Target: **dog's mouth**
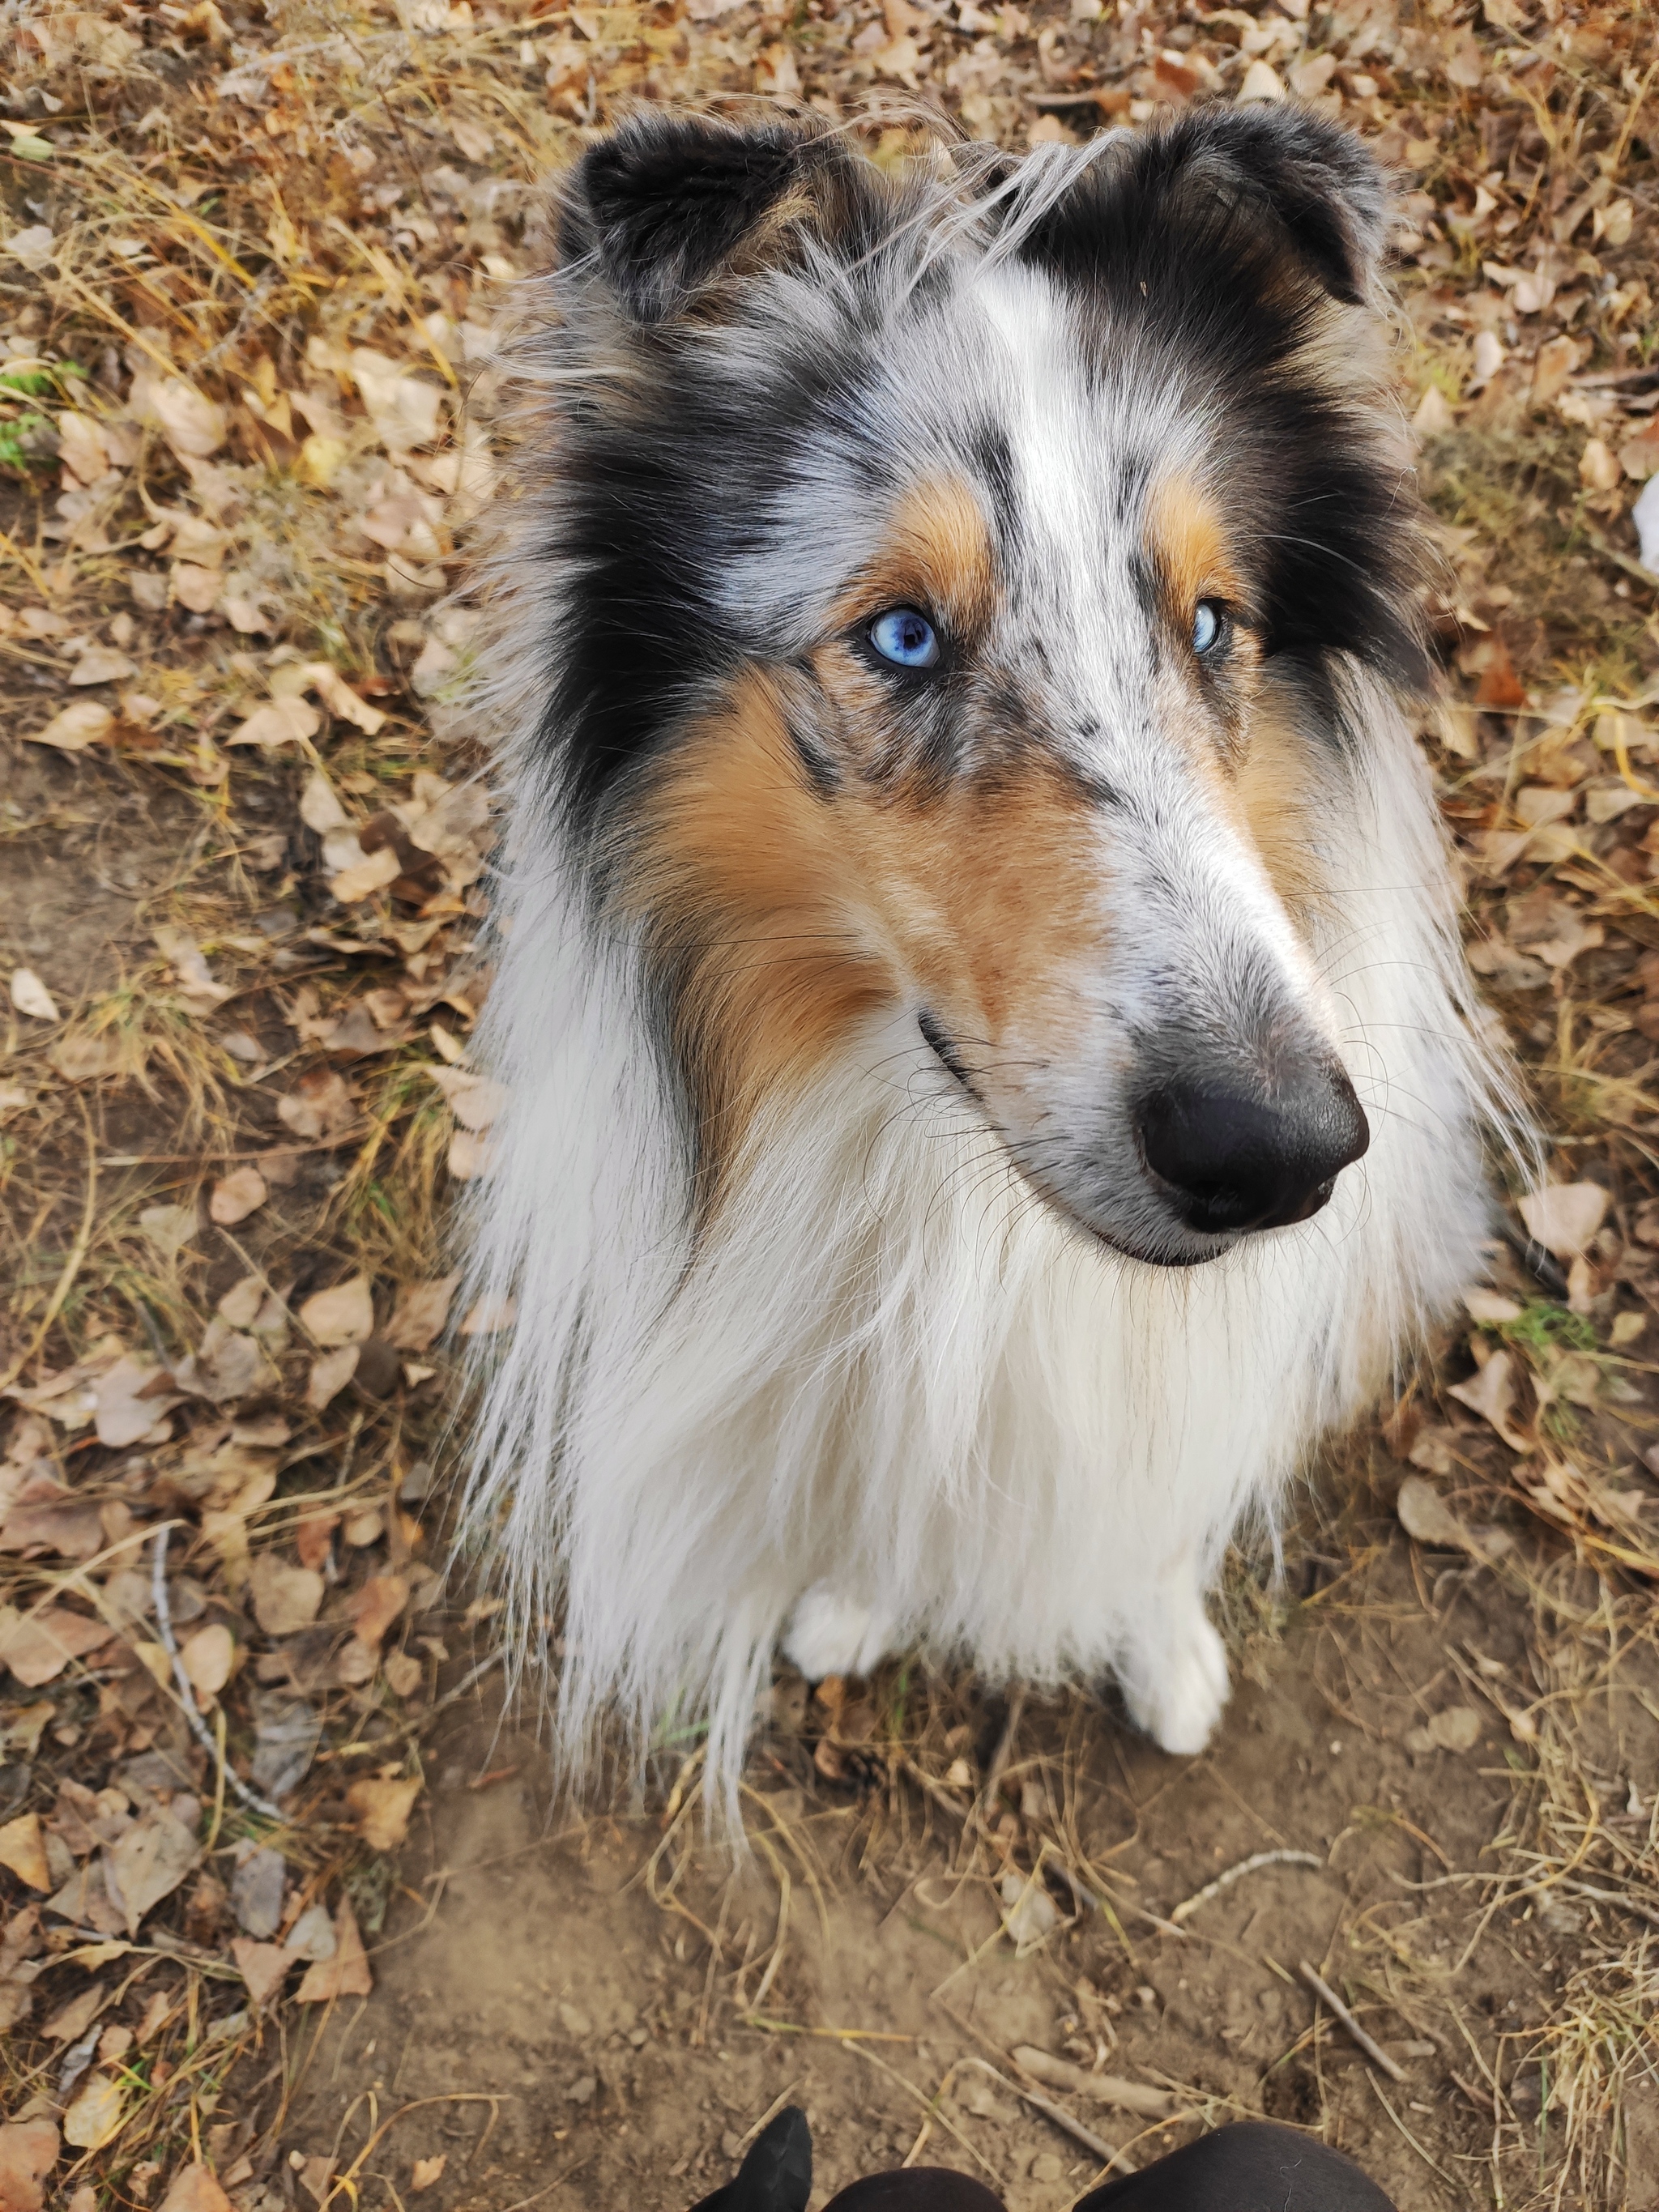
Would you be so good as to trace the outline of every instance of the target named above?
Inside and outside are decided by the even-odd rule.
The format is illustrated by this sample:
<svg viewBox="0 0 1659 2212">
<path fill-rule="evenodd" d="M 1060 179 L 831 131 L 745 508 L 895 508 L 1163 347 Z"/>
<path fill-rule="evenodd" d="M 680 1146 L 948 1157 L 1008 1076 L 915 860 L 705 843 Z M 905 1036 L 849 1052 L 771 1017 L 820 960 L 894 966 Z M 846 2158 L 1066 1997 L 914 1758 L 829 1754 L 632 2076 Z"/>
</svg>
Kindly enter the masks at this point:
<svg viewBox="0 0 1659 2212">
<path fill-rule="evenodd" d="M 1063 1191 L 1025 1158 L 1008 1139 L 976 1085 L 958 1048 L 937 1018 L 924 1007 L 917 1014 L 917 1027 L 925 1042 L 967 1098 L 972 1102 L 1004 1147 L 1010 1162 L 1038 1197 L 1068 1224 L 1102 1248 L 1131 1261 L 1166 1269 L 1185 1269 L 1206 1265 L 1232 1249 L 1238 1241 L 1238 1233 L 1197 1231 L 1172 1216 L 1170 1224 L 1170 1241 L 1158 1243 L 1135 1239 L 1122 1231 L 1107 1229 L 1081 1213 Z"/>
</svg>

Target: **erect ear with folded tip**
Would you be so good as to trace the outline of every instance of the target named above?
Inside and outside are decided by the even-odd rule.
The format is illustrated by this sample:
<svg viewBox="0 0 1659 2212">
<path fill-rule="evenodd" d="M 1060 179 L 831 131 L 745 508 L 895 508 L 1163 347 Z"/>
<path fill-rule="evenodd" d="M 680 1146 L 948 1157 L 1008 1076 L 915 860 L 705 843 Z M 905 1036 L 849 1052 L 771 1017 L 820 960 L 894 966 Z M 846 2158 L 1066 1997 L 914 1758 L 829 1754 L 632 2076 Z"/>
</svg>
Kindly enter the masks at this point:
<svg viewBox="0 0 1659 2212">
<path fill-rule="evenodd" d="M 1355 134 L 1303 110 L 1261 102 L 1244 108 L 1209 107 L 1198 111 L 1170 134 L 1170 144 L 1223 193 L 1241 192 L 1273 217 L 1293 249 L 1333 297 L 1347 304 L 1359 304 L 1368 297 L 1386 246 L 1389 196 L 1384 172 Z"/>
<path fill-rule="evenodd" d="M 650 325 L 667 321 L 745 257 L 763 235 L 777 236 L 811 210 L 804 187 L 809 174 L 826 163 L 823 141 L 784 122 L 741 127 L 706 118 L 641 113 L 592 147 L 576 167 L 565 192 L 560 222 L 560 256 L 566 268 L 586 261 L 603 276 L 632 319 Z"/>
<path fill-rule="evenodd" d="M 789 2106 L 768 2124 L 750 2148 L 735 2178 L 692 2208 L 692 2212 L 805 2212 L 811 2192 L 812 2154 L 811 2131 L 804 2112 Z"/>
</svg>

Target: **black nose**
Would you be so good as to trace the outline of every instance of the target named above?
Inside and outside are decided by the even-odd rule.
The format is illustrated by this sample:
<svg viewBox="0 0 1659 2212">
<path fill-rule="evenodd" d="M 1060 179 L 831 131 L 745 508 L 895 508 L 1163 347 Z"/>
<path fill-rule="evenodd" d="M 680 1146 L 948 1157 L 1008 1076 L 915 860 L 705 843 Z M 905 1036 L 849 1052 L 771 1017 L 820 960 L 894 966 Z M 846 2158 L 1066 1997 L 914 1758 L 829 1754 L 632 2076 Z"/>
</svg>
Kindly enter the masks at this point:
<svg viewBox="0 0 1659 2212">
<path fill-rule="evenodd" d="M 1270 1097 L 1176 1083 L 1148 1097 L 1140 1110 L 1139 1127 L 1145 1156 L 1152 1171 L 1180 1194 L 1187 1225 L 1209 1233 L 1278 1228 L 1307 1219 L 1328 1201 L 1338 1174 L 1367 1151 L 1369 1123 L 1341 1068 L 1321 1065 Z"/>
</svg>

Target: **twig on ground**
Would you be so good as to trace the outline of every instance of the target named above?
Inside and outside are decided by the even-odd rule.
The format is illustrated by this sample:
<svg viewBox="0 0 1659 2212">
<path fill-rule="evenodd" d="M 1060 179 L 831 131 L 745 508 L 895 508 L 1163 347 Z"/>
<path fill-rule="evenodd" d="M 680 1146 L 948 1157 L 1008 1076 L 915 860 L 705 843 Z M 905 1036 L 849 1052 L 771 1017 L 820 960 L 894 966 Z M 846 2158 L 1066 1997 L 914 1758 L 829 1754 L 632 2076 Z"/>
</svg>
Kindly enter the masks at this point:
<svg viewBox="0 0 1659 2212">
<path fill-rule="evenodd" d="M 222 1746 L 209 1730 L 197 1705 L 194 1688 L 184 1668 L 173 1632 L 166 1581 L 166 1565 L 171 1522 L 163 1522 L 155 1529 L 152 1569 L 152 1594 L 161 1640 L 170 1659 L 182 1710 L 192 1733 L 216 1765 L 222 1789 L 226 1783 L 246 1805 L 270 1819 L 282 1823 L 287 1817 L 279 1808 L 246 1786 L 229 1766 Z"/>
<path fill-rule="evenodd" d="M 1111 2170 L 1131 2173 L 1138 2170 L 1133 2161 L 1040 2091 L 1023 2081 L 1012 2081 L 987 2061 L 969 2057 L 962 2063 L 979 2069 L 1014 2096 L 1020 2099 L 1103 2162 Z"/>
<path fill-rule="evenodd" d="M 1326 1863 L 1316 1854 L 1301 1850 L 1284 1849 L 1258 1852 L 1226 1869 L 1191 1896 L 1175 1905 L 1168 1917 L 1171 1924 L 1177 1926 L 1206 1904 L 1242 1878 L 1259 1869 L 1273 1865 L 1297 1865 L 1322 1869 Z"/>
<path fill-rule="evenodd" d="M 1297 1968 L 1306 1984 L 1326 2005 L 1360 2050 L 1396 2083 L 1404 2083 L 1407 2078 L 1403 2069 L 1360 2025 L 1348 2008 L 1310 1965 L 1304 1960 Z"/>
<path fill-rule="evenodd" d="M 1047 2086 L 1089 2099 L 1144 2118 L 1158 2119 L 1170 2117 L 1176 2109 L 1170 2093 L 1111 2074 L 1096 2073 L 1033 2046 L 1022 2045 L 1016 2047 L 1011 2056 L 1017 2070 Z"/>
</svg>

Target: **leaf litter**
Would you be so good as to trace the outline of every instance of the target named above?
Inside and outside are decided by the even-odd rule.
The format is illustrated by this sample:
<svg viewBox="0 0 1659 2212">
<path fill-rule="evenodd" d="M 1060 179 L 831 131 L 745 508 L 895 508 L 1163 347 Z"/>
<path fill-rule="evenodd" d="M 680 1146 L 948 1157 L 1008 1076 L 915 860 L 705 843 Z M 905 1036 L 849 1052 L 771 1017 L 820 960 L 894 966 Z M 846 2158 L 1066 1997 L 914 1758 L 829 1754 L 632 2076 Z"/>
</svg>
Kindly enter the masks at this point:
<svg viewBox="0 0 1659 2212">
<path fill-rule="evenodd" d="M 450 1188 L 486 1174 L 500 1092 L 467 1065 L 466 1034 L 488 991 L 489 788 L 455 702 L 469 668 L 470 618 L 443 604 L 470 516 L 492 495 L 493 325 L 512 280 L 535 264 L 534 195 L 627 102 L 767 94 L 860 122 L 877 160 L 902 163 L 939 112 L 1017 148 L 1152 120 L 1196 99 L 1303 100 L 1360 128 L 1399 177 L 1400 380 L 1444 556 L 1431 596 L 1449 696 L 1423 735 L 1470 887 L 1472 955 L 1498 1022 L 1530 1065 L 1553 1150 L 1545 1188 L 1513 1194 L 1512 1240 L 1370 1449 L 1415 1562 L 1487 1577 L 1528 1626 L 1528 1681 L 1473 1672 L 1484 1705 L 1447 1692 L 1402 1735 L 1413 1758 L 1474 1757 L 1490 1724 L 1516 1754 L 1516 1813 L 1468 1909 L 1518 1928 L 1540 1881 L 1652 1886 L 1650 1827 L 1611 1826 L 1654 1784 L 1605 1767 L 1584 1700 L 1647 1683 L 1659 1549 L 1650 1316 L 1659 1301 L 1659 716 L 1656 85 L 1642 11 L 1552 0 L 1310 7 L 764 5 L 748 0 L 566 11 L 528 0 L 401 9 L 40 8 L 17 27 L 0 297 L 1 658 L 21 763 L 5 834 L 87 892 L 131 844 L 144 914 L 91 975 L 52 933 L 10 947 L 0 1144 L 12 1293 L 0 1335 L 10 1421 L 0 1487 L 0 1662 L 8 1671 L 0 1984 L 18 2116 L 0 2131 L 0 2206 L 36 2212 L 67 2140 L 88 2175 L 178 2212 L 263 2212 L 273 2130 L 213 2166 L 199 2155 L 199 2109 L 286 2001 L 320 2006 L 373 1986 L 353 1896 L 402 1840 L 421 1794 L 426 1646 L 456 1643 L 437 1576 L 436 1451 L 457 1336 L 511 1327 L 509 1310 L 453 1308 L 440 1224 Z M 1612 2202 L 1639 2075 L 1647 1934 L 1592 1902 L 1577 1964 L 1508 2051 L 1516 2072 L 1479 2152 L 1505 2203 Z M 882 1777 L 950 1821 L 986 1778 L 943 1689 L 894 1754 L 866 1695 L 803 1706 L 809 1786 L 867 1801 Z M 1007 1942 L 1046 1957 L 1098 1883 L 1060 1819 L 995 1787 L 954 1850 L 992 1888 Z M 66 2087 L 32 2038 L 81 2000 L 66 1943 L 167 1945 L 143 1980 L 96 1984 L 88 2054 Z M 1528 2066 L 1552 2085 L 1530 2139 L 1515 2130 Z M 145 2071 L 95 2056 L 105 2028 L 138 2038 Z M 159 1605 L 149 1570 L 160 1524 L 176 1531 Z M 250 1812 L 231 1777 L 282 1814 Z"/>
</svg>

